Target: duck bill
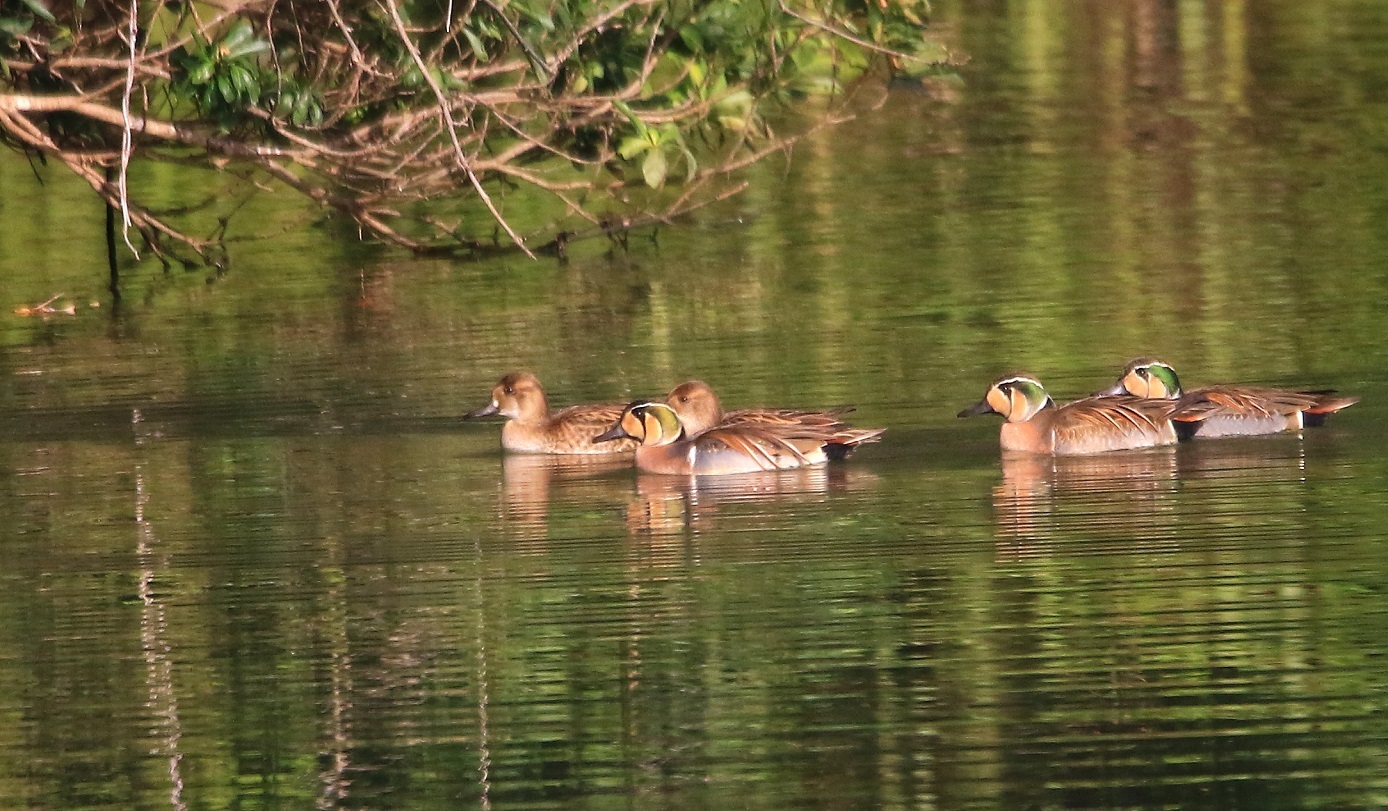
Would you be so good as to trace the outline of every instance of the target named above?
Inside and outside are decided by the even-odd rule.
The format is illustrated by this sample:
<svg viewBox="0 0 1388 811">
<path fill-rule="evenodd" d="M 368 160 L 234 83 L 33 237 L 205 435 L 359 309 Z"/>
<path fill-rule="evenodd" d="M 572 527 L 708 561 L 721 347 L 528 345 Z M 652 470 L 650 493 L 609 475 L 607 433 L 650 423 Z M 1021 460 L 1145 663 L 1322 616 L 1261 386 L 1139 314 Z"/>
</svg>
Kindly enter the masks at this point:
<svg viewBox="0 0 1388 811">
<path fill-rule="evenodd" d="M 1124 395 L 1128 393 L 1122 382 L 1121 381 L 1106 389 L 1095 392 L 1092 396 L 1115 396 Z"/>
<path fill-rule="evenodd" d="M 995 409 L 984 399 L 973 405 L 960 411 L 956 416 L 961 418 L 986 414 L 995 413 Z"/>
<path fill-rule="evenodd" d="M 475 410 L 465 415 L 465 419 L 472 419 L 495 415 L 499 413 L 499 406 L 495 401 L 485 406 Z"/>
<path fill-rule="evenodd" d="M 593 437 L 592 442 L 603 442 L 621 439 L 631 438 L 631 436 L 624 430 L 619 422 L 601 434 Z"/>
</svg>

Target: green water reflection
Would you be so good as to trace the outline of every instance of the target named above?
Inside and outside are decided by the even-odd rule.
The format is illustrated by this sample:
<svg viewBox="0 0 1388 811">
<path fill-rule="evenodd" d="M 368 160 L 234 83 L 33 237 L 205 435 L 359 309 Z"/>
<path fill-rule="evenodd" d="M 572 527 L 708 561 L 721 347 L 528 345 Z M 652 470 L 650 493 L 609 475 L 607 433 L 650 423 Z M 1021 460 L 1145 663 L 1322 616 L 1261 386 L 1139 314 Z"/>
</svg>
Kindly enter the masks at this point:
<svg viewBox="0 0 1388 811">
<path fill-rule="evenodd" d="M 378 255 L 322 223 L 236 246 L 229 274 L 133 271 L 121 313 L 104 304 L 100 221 L 85 193 L 58 178 L 34 191 L 25 163 L 0 159 L 6 217 L 0 246 L 0 682 L 0 807 L 57 808 L 1368 808 L 1388 805 L 1388 562 L 1385 296 L 1388 13 L 1373 2 L 936 4 L 951 46 L 972 58 L 958 83 L 893 87 L 878 110 L 799 148 L 792 164 L 761 167 L 747 196 L 617 256 L 583 245 L 571 262 L 456 264 Z M 858 405 L 857 421 L 890 429 L 843 467 L 706 483 L 637 475 L 626 466 L 502 457 L 495 425 L 460 422 L 504 370 L 533 368 L 557 403 L 656 395 L 691 375 L 709 380 L 729 405 Z M 1227 380 L 1341 388 L 1364 399 L 1320 430 L 1070 461 L 1002 457 L 994 423 L 954 419 L 1000 371 L 1028 368 L 1062 398 L 1107 385 L 1131 355 L 1161 353 L 1191 386 Z M 84 306 L 45 322 L 7 314 L 62 291 Z M 246 212 L 242 232 L 310 219 L 287 206 Z"/>
</svg>

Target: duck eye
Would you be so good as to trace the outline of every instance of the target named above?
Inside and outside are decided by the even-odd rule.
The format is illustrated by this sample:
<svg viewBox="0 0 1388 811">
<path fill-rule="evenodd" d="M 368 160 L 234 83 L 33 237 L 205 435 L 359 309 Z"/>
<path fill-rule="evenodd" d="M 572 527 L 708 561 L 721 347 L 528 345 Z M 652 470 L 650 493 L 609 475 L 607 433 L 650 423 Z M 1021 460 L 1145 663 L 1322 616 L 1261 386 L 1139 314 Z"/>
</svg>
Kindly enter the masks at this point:
<svg viewBox="0 0 1388 811">
<path fill-rule="evenodd" d="M 1143 379 L 1148 379 L 1150 372 L 1149 367 L 1140 367 L 1136 370 L 1135 370 L 1139 377 Z"/>
<path fill-rule="evenodd" d="M 504 393 L 508 395 L 514 395 L 515 392 L 513 387 L 509 386 L 504 388 Z"/>
<path fill-rule="evenodd" d="M 690 398 L 686 395 L 679 397 L 679 401 L 683 403 L 688 403 Z"/>
</svg>

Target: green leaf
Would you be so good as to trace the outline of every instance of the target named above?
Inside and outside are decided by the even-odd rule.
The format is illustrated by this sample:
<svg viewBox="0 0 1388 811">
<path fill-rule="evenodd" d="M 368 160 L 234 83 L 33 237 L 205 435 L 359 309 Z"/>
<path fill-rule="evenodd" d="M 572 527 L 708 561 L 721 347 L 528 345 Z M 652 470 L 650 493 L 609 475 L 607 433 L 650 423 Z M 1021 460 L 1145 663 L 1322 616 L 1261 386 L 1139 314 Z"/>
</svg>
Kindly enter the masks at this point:
<svg viewBox="0 0 1388 811">
<path fill-rule="evenodd" d="M 8 17 L 0 17 L 0 33 L 16 37 L 22 36 L 27 33 L 32 28 L 33 22 L 32 18 L 26 17 L 22 18 Z"/>
<path fill-rule="evenodd" d="M 704 42 L 702 34 L 699 28 L 693 25 L 686 25 L 679 30 L 679 36 L 684 45 L 691 51 L 696 53 L 700 53 L 704 51 Z"/>
<path fill-rule="evenodd" d="M 254 31 L 249 21 L 244 18 L 238 18 L 231 26 L 219 43 L 219 47 L 229 53 L 253 37 Z"/>
<path fill-rule="evenodd" d="M 645 182 L 649 187 L 654 189 L 659 188 L 664 184 L 668 170 L 667 160 L 663 152 L 657 149 L 649 152 L 642 163 L 642 171 Z"/>
<path fill-rule="evenodd" d="M 270 51 L 270 46 L 269 42 L 255 38 L 255 30 L 247 19 L 241 18 L 235 22 L 217 46 L 217 51 L 226 59 L 238 59 Z"/>
<path fill-rule="evenodd" d="M 223 100 L 228 104 L 234 104 L 237 99 L 236 90 L 229 75 L 223 72 L 216 77 L 216 86 Z"/>
<path fill-rule="evenodd" d="M 305 91 L 299 94 L 295 101 L 291 118 L 291 122 L 296 126 L 303 126 L 311 119 L 312 115 L 311 105 L 313 104 L 313 97 L 309 92 Z"/>
<path fill-rule="evenodd" d="M 242 59 L 247 57 L 269 52 L 271 50 L 271 46 L 267 41 L 256 39 L 239 45 L 236 49 L 227 52 L 226 57 L 229 59 Z"/>
<path fill-rule="evenodd" d="M 642 135 L 633 135 L 624 139 L 619 146 L 617 152 L 624 159 L 629 160 L 641 154 L 651 148 L 652 144 L 647 138 Z"/>
<path fill-rule="evenodd" d="M 465 37 L 468 41 L 475 58 L 481 61 L 489 61 L 490 58 L 483 42 L 471 29 L 465 28 L 463 31 Z"/>
<path fill-rule="evenodd" d="M 42 0 L 21 0 L 21 2 L 33 12 L 37 16 L 51 23 L 57 20 Z"/>
<path fill-rule="evenodd" d="M 199 86 L 208 84 L 212 79 L 215 68 L 214 64 L 209 61 L 197 61 L 192 68 L 188 69 L 188 79 L 191 84 Z"/>
<path fill-rule="evenodd" d="M 257 79 L 250 69 L 242 65 L 234 65 L 231 73 L 233 81 L 240 93 L 242 98 L 251 103 L 258 103 L 261 96 L 259 84 Z"/>
<path fill-rule="evenodd" d="M 731 92 L 719 99 L 715 106 L 718 111 L 728 113 L 746 113 L 752 108 L 753 98 L 750 92 L 745 89 L 739 89 Z"/>
<path fill-rule="evenodd" d="M 642 119 L 638 117 L 628 104 L 619 99 L 614 99 L 612 102 L 614 108 L 624 115 L 641 135 L 648 137 L 649 126 Z"/>
<path fill-rule="evenodd" d="M 60 54 L 65 53 L 72 47 L 73 43 L 72 30 L 66 26 L 55 26 L 49 41 L 50 52 L 54 54 Z"/>
<path fill-rule="evenodd" d="M 742 132 L 747 128 L 748 124 L 746 117 L 734 116 L 719 116 L 716 120 L 720 126 L 724 129 L 736 132 Z"/>
</svg>

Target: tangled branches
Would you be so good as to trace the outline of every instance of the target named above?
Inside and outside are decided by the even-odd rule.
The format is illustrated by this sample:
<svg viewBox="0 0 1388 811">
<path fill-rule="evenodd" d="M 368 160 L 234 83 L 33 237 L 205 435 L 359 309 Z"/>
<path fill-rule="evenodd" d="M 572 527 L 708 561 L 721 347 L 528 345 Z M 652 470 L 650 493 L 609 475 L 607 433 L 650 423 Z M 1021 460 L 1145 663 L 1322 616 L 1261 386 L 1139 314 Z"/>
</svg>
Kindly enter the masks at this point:
<svg viewBox="0 0 1388 811">
<path fill-rule="evenodd" d="M 417 251 L 562 250 L 565 240 L 634 222 L 661 221 L 738 191 L 737 171 L 788 143 L 766 125 L 765 111 L 813 85 L 839 87 L 885 55 L 900 62 L 921 47 L 925 0 L 768 0 L 766 5 L 727 0 L 509 0 L 220 0 L 139 4 L 134 0 L 88 0 L 57 12 L 40 0 L 0 0 L 0 134 L 15 147 L 63 162 L 90 185 L 162 259 L 188 248 L 204 262 L 220 262 L 220 233 L 197 237 L 131 196 L 125 181 L 131 159 L 203 163 L 266 176 L 352 219 L 366 234 Z M 479 205 L 487 217 L 468 216 Z"/>
</svg>

